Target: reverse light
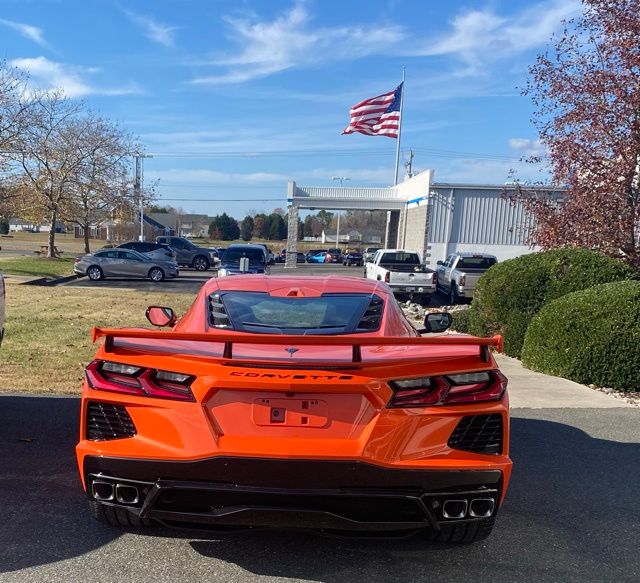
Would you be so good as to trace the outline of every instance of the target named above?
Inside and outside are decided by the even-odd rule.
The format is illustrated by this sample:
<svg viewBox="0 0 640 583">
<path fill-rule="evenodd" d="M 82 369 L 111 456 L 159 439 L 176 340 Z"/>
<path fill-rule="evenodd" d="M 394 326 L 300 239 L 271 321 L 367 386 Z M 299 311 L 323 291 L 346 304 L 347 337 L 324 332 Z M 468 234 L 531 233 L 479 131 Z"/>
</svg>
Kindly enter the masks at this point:
<svg viewBox="0 0 640 583">
<path fill-rule="evenodd" d="M 134 395 L 195 402 L 190 386 L 195 379 L 194 376 L 162 370 L 158 370 L 107 361 L 95 360 L 88 365 L 85 372 L 90 387 L 94 389 Z"/>
<path fill-rule="evenodd" d="M 462 403 L 496 401 L 501 399 L 507 387 L 507 379 L 497 370 L 440 376 L 400 379 L 388 382 L 394 393 L 387 407 L 394 408 L 421 407 Z"/>
</svg>

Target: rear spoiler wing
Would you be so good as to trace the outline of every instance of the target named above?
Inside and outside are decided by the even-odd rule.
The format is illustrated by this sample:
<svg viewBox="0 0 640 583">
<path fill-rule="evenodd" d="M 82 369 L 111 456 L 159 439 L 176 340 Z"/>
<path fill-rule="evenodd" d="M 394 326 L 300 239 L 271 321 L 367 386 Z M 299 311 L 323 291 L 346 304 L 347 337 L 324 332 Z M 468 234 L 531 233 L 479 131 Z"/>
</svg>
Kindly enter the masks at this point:
<svg viewBox="0 0 640 583">
<path fill-rule="evenodd" d="M 107 328 L 92 327 L 92 341 L 96 342 L 100 338 L 105 338 L 104 347 L 105 352 L 113 352 L 114 339 L 119 338 L 183 341 L 224 344 L 222 360 L 233 360 L 233 345 L 240 344 L 297 346 L 352 346 L 352 363 L 362 363 L 361 346 L 422 346 L 427 345 L 478 346 L 480 358 L 485 362 L 489 362 L 489 348 L 494 347 L 501 353 L 503 349 L 503 336 L 497 335 L 490 338 L 482 338 L 464 335 L 449 335 L 434 337 L 387 337 L 319 335 L 285 335 L 223 332 L 209 333 L 189 333 L 168 331 Z M 324 363 L 313 361 L 314 364 L 338 365 L 335 361 Z M 249 360 L 255 363 L 255 358 Z M 409 359 L 401 359 L 405 362 Z"/>
</svg>

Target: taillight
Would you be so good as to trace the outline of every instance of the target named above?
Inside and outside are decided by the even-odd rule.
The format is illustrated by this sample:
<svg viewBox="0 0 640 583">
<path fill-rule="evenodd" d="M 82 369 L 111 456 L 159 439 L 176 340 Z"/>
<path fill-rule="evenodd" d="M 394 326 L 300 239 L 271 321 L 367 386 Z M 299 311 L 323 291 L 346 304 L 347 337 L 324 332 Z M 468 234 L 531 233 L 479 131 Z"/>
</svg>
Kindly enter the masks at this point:
<svg viewBox="0 0 640 583">
<path fill-rule="evenodd" d="M 385 274 L 385 278 L 384 279 L 385 283 L 389 283 L 390 281 L 390 273 L 388 270 Z"/>
<path fill-rule="evenodd" d="M 86 367 L 86 376 L 90 387 L 94 389 L 143 396 L 195 402 L 190 386 L 196 377 L 190 375 L 106 361 L 95 360 Z"/>
<path fill-rule="evenodd" d="M 466 276 L 465 274 L 461 274 L 459 277 L 458 284 L 462 286 L 464 286 L 466 282 Z"/>
<path fill-rule="evenodd" d="M 507 379 L 497 370 L 441 376 L 413 378 L 409 379 L 400 379 L 388 382 L 394 393 L 387 407 L 394 408 L 421 407 L 461 403 L 495 401 L 501 399 L 507 387 Z"/>
<path fill-rule="evenodd" d="M 81 258 L 77 257 L 76 257 L 74 261 L 75 264 L 79 263 L 81 260 Z"/>
</svg>

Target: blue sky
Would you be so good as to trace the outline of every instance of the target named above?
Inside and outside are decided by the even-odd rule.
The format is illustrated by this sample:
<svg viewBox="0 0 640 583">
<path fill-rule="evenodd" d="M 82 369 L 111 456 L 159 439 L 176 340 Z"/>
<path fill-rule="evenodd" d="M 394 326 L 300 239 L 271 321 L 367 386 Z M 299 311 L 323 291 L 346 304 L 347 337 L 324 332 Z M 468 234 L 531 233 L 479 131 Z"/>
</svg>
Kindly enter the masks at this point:
<svg viewBox="0 0 640 583">
<path fill-rule="evenodd" d="M 382 186 L 392 183 L 396 141 L 387 137 L 342 136 L 351 104 L 392 89 L 399 83 L 403 64 L 407 70 L 402 142 L 403 157 L 413 147 L 415 169 L 434 168 L 437 181 L 504 183 L 512 168 L 523 178 L 537 178 L 536 172 L 519 161 L 522 156 L 539 151 L 529 99 L 520 95 L 527 69 L 563 20 L 580 11 L 579 0 L 471 0 L 466 2 L 433 0 L 153 0 L 0 0 L 0 57 L 30 71 L 34 83 L 44 88 L 60 88 L 107 116 L 120 121 L 137 136 L 154 157 L 145 162 L 145 179 L 159 180 L 160 198 L 187 211 L 214 214 L 225 211 L 240 219 L 248 210 L 269 210 L 285 204 L 287 180 L 294 179 L 301 185 L 330 185 L 332 176 L 348 176 L 351 185 Z"/>
</svg>

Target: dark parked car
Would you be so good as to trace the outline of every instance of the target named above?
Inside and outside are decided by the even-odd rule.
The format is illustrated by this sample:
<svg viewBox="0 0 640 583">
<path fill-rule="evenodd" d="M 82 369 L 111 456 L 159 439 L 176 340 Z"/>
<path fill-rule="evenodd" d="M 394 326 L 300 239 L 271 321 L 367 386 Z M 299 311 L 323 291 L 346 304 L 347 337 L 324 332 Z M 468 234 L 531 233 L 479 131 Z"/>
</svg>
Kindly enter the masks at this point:
<svg viewBox="0 0 640 583">
<path fill-rule="evenodd" d="M 162 261 L 176 261 L 177 255 L 169 245 L 151 242 L 131 241 L 117 246 L 120 248 L 133 250 L 146 255 L 155 260 Z"/>
<path fill-rule="evenodd" d="M 348 266 L 354 265 L 357 266 L 362 266 L 364 262 L 362 253 L 355 251 L 348 253 L 342 257 L 342 261 L 343 265 Z"/>
<path fill-rule="evenodd" d="M 328 256 L 326 260 L 326 262 L 333 263 L 338 263 L 342 262 L 342 253 L 340 249 L 336 248 L 330 248 L 327 252 Z"/>
<path fill-rule="evenodd" d="M 156 242 L 169 245 L 177 254 L 177 261 L 179 265 L 191 267 L 199 271 L 205 271 L 209 269 L 212 263 L 213 258 L 209 249 L 197 246 L 187 239 L 183 237 L 169 236 L 156 237 Z"/>
<path fill-rule="evenodd" d="M 218 271 L 218 277 L 234 275 L 240 275 L 244 273 L 251 274 L 269 274 L 268 256 L 262 246 L 250 244 L 235 244 L 230 246 L 222 253 L 221 262 Z M 241 271 L 242 265 L 241 260 L 245 258 L 248 259 L 248 270 Z"/>
</svg>

